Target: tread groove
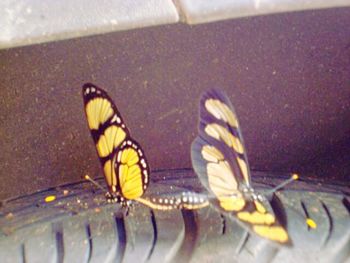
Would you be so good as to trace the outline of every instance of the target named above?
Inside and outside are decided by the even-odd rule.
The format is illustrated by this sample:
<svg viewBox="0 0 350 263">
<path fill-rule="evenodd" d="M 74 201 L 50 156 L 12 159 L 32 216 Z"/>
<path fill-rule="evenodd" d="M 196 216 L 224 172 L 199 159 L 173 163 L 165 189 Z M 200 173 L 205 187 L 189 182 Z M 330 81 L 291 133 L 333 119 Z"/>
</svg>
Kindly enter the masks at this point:
<svg viewBox="0 0 350 263">
<path fill-rule="evenodd" d="M 285 228 L 287 228 L 287 217 L 286 212 L 284 206 L 279 197 L 275 194 L 273 194 L 270 200 L 270 204 L 273 211 L 277 217 L 280 224 Z"/>
<path fill-rule="evenodd" d="M 248 231 L 246 231 L 242 240 L 242 241 L 237 250 L 237 254 L 239 255 L 243 250 L 244 246 L 245 246 L 249 239 L 250 235 Z"/>
<path fill-rule="evenodd" d="M 64 255 L 64 250 L 63 237 L 62 226 L 60 225 L 56 227 L 55 236 L 56 241 L 57 257 L 57 263 L 63 263 Z"/>
<path fill-rule="evenodd" d="M 88 224 L 84 227 L 86 228 L 86 232 L 88 240 L 89 251 L 88 252 L 87 262 L 90 262 L 93 250 L 93 246 L 91 232 L 90 224 Z"/>
<path fill-rule="evenodd" d="M 269 263 L 273 262 L 277 255 L 279 251 L 279 249 L 278 248 L 273 246 L 267 245 L 264 249 L 257 254 L 254 255 L 254 253 L 247 249 L 248 253 L 249 253 L 259 260 L 258 262 L 261 263 Z"/>
<path fill-rule="evenodd" d="M 226 231 L 226 219 L 224 215 L 222 214 L 220 214 L 222 221 L 222 235 L 225 235 Z"/>
<path fill-rule="evenodd" d="M 118 239 L 119 239 L 116 257 L 116 262 L 122 262 L 125 252 L 127 239 L 124 218 L 117 215 L 115 218 L 115 222 L 117 233 Z"/>
<path fill-rule="evenodd" d="M 157 225 L 155 217 L 153 210 L 150 210 L 151 218 L 152 225 L 154 234 L 153 237 L 152 246 L 147 257 L 147 259 L 148 261 L 153 253 L 156 243 L 157 243 L 158 235 Z"/>
<path fill-rule="evenodd" d="M 22 262 L 25 263 L 27 262 L 25 251 L 25 245 L 23 244 L 21 244 L 21 248 L 20 246 L 22 258 Z"/>
<path fill-rule="evenodd" d="M 310 218 L 308 211 L 304 202 L 301 200 L 300 203 L 303 211 L 306 218 Z M 310 231 L 310 229 L 311 229 L 309 225 L 307 225 L 307 230 Z"/>
<path fill-rule="evenodd" d="M 350 215 L 350 201 L 348 197 L 344 197 L 342 201 L 342 202 L 344 206 Z"/>
<path fill-rule="evenodd" d="M 322 246 L 325 246 L 328 242 L 331 236 L 333 229 L 333 219 L 331 214 L 328 208 L 324 202 L 322 201 L 320 201 L 322 205 L 323 209 L 324 209 L 329 221 L 329 226 L 328 233 L 326 237 L 325 241 L 324 241 Z"/>
<path fill-rule="evenodd" d="M 194 252 L 197 239 L 199 230 L 197 222 L 197 215 L 195 211 L 189 210 L 181 210 L 182 215 L 184 222 L 184 238 L 180 247 L 172 261 L 173 262 L 189 262 Z"/>
</svg>

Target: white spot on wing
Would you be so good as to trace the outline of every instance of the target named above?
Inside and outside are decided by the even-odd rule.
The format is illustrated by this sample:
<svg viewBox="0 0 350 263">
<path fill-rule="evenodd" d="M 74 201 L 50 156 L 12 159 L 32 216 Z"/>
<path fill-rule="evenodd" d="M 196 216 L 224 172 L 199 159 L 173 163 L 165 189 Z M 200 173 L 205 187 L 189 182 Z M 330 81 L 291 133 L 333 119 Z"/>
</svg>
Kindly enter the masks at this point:
<svg viewBox="0 0 350 263">
<path fill-rule="evenodd" d="M 111 120 L 111 123 L 115 122 L 117 120 L 117 116 L 115 114 L 114 116 Z"/>
<path fill-rule="evenodd" d="M 117 162 L 120 163 L 121 161 L 121 153 L 123 152 L 119 152 L 117 158 Z"/>
</svg>

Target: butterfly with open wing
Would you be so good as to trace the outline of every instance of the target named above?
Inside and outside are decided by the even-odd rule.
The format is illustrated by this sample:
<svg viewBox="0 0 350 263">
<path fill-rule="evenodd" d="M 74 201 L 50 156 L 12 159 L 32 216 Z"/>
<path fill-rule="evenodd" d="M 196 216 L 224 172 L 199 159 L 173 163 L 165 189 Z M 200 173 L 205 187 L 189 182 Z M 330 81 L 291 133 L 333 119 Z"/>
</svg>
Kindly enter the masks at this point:
<svg viewBox="0 0 350 263">
<path fill-rule="evenodd" d="M 120 203 L 124 206 L 128 206 L 133 199 L 153 209 L 163 210 L 180 209 L 197 209 L 209 205 L 206 196 L 192 192 L 186 191 L 163 195 L 143 196 L 150 182 L 150 169 L 144 152 L 141 147 L 131 136 L 114 102 L 104 90 L 91 83 L 86 83 L 83 87 L 82 91 L 85 111 L 89 129 L 96 147 L 97 153 L 102 166 L 104 175 L 108 188 L 106 198 L 108 202 L 116 202 Z M 93 183 L 98 187 L 104 189 L 100 185 L 88 176 L 84 177 Z"/>
<path fill-rule="evenodd" d="M 291 241 L 286 229 L 277 215 L 279 211 L 274 211 L 267 198 L 263 195 L 255 192 L 251 184 L 251 179 L 247 156 L 237 116 L 229 99 L 224 92 L 213 89 L 203 94 L 200 103 L 200 111 L 199 134 L 193 142 L 191 148 L 191 156 L 193 167 L 201 182 L 208 191 L 210 196 L 214 196 L 214 199 L 209 198 L 211 205 L 222 213 L 227 214 L 238 220 L 236 221 L 251 232 L 267 239 L 276 242 L 280 244 L 291 245 Z"/>
</svg>

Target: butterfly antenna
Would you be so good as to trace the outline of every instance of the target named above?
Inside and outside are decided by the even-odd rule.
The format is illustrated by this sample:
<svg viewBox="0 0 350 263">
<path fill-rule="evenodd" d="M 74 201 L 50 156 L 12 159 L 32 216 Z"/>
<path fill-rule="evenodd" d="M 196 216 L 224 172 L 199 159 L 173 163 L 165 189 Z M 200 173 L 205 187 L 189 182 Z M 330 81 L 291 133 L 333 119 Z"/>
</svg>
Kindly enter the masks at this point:
<svg viewBox="0 0 350 263">
<path fill-rule="evenodd" d="M 90 182 L 103 191 L 106 191 L 106 189 L 104 188 L 98 183 L 94 180 L 88 175 L 86 175 L 85 174 L 84 179 Z"/>
<path fill-rule="evenodd" d="M 284 187 L 290 183 L 299 179 L 299 175 L 297 174 L 292 174 L 291 177 L 275 187 L 266 193 L 268 195 L 272 194 L 273 193 L 274 193 L 280 189 Z"/>
</svg>

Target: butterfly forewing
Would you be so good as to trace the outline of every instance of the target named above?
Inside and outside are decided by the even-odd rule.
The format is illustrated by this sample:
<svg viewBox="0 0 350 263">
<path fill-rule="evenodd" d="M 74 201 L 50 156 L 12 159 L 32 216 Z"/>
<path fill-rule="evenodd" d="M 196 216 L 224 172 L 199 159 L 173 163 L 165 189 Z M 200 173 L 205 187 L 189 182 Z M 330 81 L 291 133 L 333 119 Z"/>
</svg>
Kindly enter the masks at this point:
<svg viewBox="0 0 350 263">
<path fill-rule="evenodd" d="M 213 170 L 214 168 L 221 169 L 227 171 L 220 176 L 222 181 L 232 181 L 231 186 L 237 189 L 241 183 L 250 186 L 250 172 L 248 168 L 248 163 L 243 140 L 240 130 L 238 120 L 235 112 L 231 103 L 225 94 L 217 90 L 211 90 L 202 96 L 200 103 L 200 112 L 199 135 L 192 145 L 191 154 L 194 168 L 204 183 L 209 180 L 211 176 L 208 176 L 208 169 Z M 215 152 L 223 155 L 221 163 L 211 157 L 210 154 Z M 210 188 L 208 184 L 206 186 Z"/>
<path fill-rule="evenodd" d="M 84 106 L 88 125 L 96 147 L 97 153 L 101 163 L 106 181 L 110 192 L 115 193 L 126 199 L 133 199 L 142 195 L 147 187 L 148 183 L 149 168 L 142 149 L 130 136 L 130 134 L 116 106 L 112 100 L 104 90 L 92 84 L 88 83 L 83 86 Z M 130 151 L 129 146 L 134 146 L 138 148 L 134 150 L 133 160 L 123 163 L 119 162 L 118 156 L 122 156 L 122 161 L 128 158 Z M 140 162 L 133 163 L 135 157 Z"/>
</svg>

